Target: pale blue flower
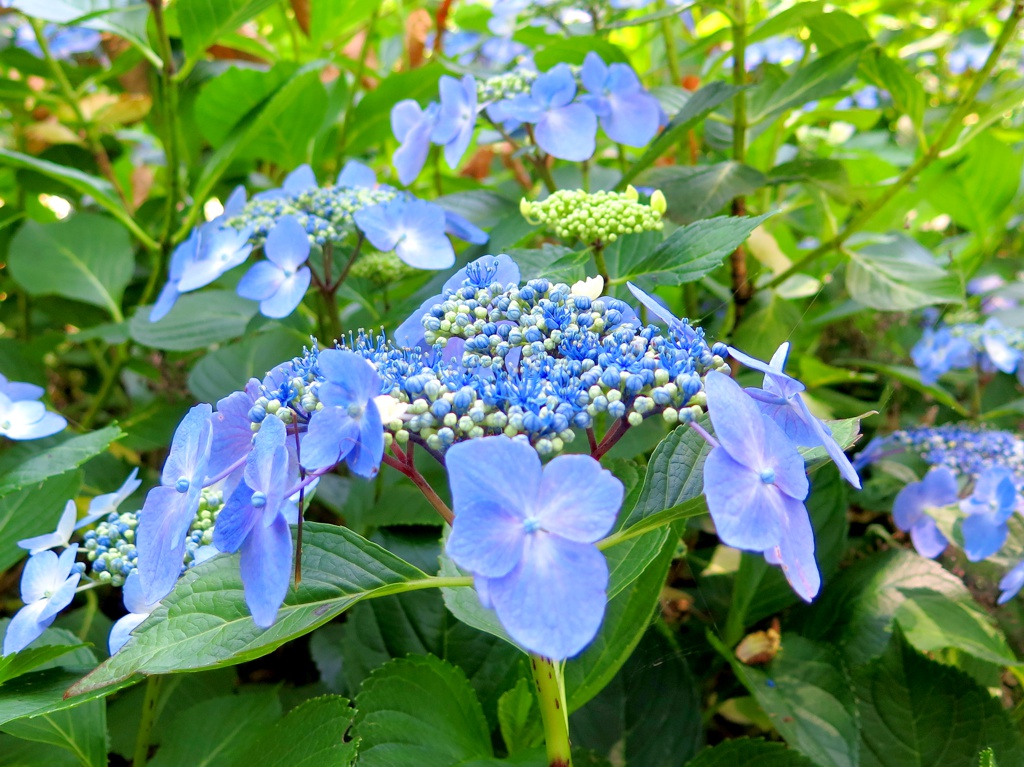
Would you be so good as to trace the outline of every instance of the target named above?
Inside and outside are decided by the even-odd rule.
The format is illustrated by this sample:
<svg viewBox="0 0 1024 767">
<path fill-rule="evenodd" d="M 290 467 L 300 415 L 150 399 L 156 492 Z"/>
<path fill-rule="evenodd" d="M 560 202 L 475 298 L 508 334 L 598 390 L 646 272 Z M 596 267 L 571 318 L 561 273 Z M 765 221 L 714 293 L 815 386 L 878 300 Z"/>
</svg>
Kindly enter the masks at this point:
<svg viewBox="0 0 1024 767">
<path fill-rule="evenodd" d="M 77 517 L 77 509 L 74 501 L 70 500 L 66 502 L 65 508 L 58 522 L 57 529 L 53 532 L 17 541 L 19 547 L 28 550 L 31 556 L 58 547 L 66 547 L 70 545 L 70 538 L 76 528 L 75 524 Z"/>
<path fill-rule="evenodd" d="M 961 530 L 964 541 L 964 551 L 970 561 L 975 562 L 983 560 L 996 553 L 1003 546 L 1009 531 L 1007 522 L 1016 510 L 1019 500 L 1012 473 L 1008 468 L 994 467 L 985 471 L 978 477 L 973 493 L 968 497 L 960 501 L 960 509 L 969 516 L 963 521 Z"/>
<path fill-rule="evenodd" d="M 948 544 L 948 540 L 938 528 L 934 519 L 926 513 L 928 509 L 949 506 L 957 503 L 959 499 L 956 475 L 947 467 L 941 466 L 932 469 L 921 481 L 909 483 L 897 494 L 893 504 L 893 516 L 896 526 L 901 530 L 909 533 L 916 550 L 924 557 L 935 558 L 944 551 Z"/>
<path fill-rule="evenodd" d="M 252 251 L 252 246 L 248 241 L 252 233 L 250 229 L 238 230 L 223 225 L 218 219 L 199 227 L 199 242 L 194 259 L 185 259 L 177 289 L 178 293 L 186 293 L 208 285 L 230 270 L 244 262 Z"/>
<path fill-rule="evenodd" d="M 518 121 L 534 124 L 534 136 L 539 147 L 552 156 L 565 160 L 580 161 L 589 159 L 594 153 L 596 146 L 597 119 L 593 111 L 581 103 L 572 103 L 576 93 L 576 81 L 568 65 L 563 62 L 535 79 L 528 94 L 519 94 L 503 102 L 504 113 Z"/>
<path fill-rule="evenodd" d="M 391 123 L 393 134 L 401 145 L 391 158 L 402 185 L 407 185 L 414 181 L 421 171 L 426 161 L 430 144 L 430 139 L 439 116 L 439 106 L 433 101 L 424 111 L 417 102 L 410 98 L 396 103 L 391 112 Z"/>
<path fill-rule="evenodd" d="M 450 76 L 445 75 L 440 78 L 439 87 L 441 102 L 436 122 L 431 135 L 432 142 L 443 146 L 446 160 L 450 168 L 454 170 L 465 153 L 472 138 L 476 123 L 477 107 L 477 88 L 475 79 L 468 74 L 459 80 Z"/>
<path fill-rule="evenodd" d="M 661 121 L 662 111 L 656 99 L 644 89 L 632 68 L 625 64 L 617 63 L 606 65 L 599 55 L 592 51 L 587 54 L 580 72 L 580 80 L 589 93 L 580 99 L 599 117 L 602 129 L 615 142 L 635 147 L 645 146 L 656 135 Z"/>
<path fill-rule="evenodd" d="M 305 230 L 294 216 L 285 216 L 279 220 L 267 237 L 264 250 L 268 260 L 259 262 L 252 266 L 238 284 L 237 291 L 240 296 L 260 302 L 260 313 L 272 318 L 283 318 L 291 314 L 301 302 L 313 277 L 308 266 L 303 266 L 309 257 L 310 243 Z"/>
<path fill-rule="evenodd" d="M 911 350 L 911 357 L 920 372 L 921 381 L 928 385 L 934 385 L 942 375 L 952 369 L 968 368 L 973 364 L 975 357 L 973 346 L 967 338 L 953 335 L 948 327 L 942 327 L 937 330 L 926 328 L 921 339 Z"/>
<path fill-rule="evenodd" d="M 411 266 L 421 269 L 444 269 L 454 264 L 455 258 L 454 250 L 445 232 L 447 220 L 444 209 L 437 205 L 421 200 L 398 197 L 392 200 L 361 209 L 354 214 L 354 220 L 371 244 L 380 251 L 394 251 L 400 259 Z"/>
<path fill-rule="evenodd" d="M 537 453 L 528 442 L 498 436 L 458 443 L 448 450 L 447 462 L 455 519 L 445 549 L 454 562 L 474 574 L 474 583 L 484 605 L 493 608 L 509 636 L 527 650 L 559 661 L 576 655 L 594 639 L 605 612 L 608 569 L 603 554 L 593 545 L 612 529 L 623 498 L 623 484 L 588 455 L 562 455 L 542 467 Z"/>
<path fill-rule="evenodd" d="M 0 392 L 0 434 L 12 440 L 33 440 L 53 435 L 67 427 L 67 420 L 55 413 L 49 412 L 41 402 L 23 399 L 13 400 Z"/>
<path fill-rule="evenodd" d="M 80 568 L 76 565 L 77 543 L 65 549 L 60 556 L 51 551 L 43 551 L 31 557 L 26 564 L 21 578 L 21 596 L 24 606 L 11 619 L 4 637 L 3 650 L 4 656 L 20 651 L 40 636 L 53 622 L 57 614 L 72 602 L 81 576 Z"/>
</svg>

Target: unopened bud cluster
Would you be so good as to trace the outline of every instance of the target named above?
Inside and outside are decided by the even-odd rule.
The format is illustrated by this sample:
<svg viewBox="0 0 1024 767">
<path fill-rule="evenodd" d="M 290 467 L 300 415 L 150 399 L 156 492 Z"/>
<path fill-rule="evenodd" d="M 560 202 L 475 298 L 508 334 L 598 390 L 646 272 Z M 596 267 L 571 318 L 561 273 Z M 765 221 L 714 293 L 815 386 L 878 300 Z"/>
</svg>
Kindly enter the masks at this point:
<svg viewBox="0 0 1024 767">
<path fill-rule="evenodd" d="M 605 192 L 587 193 L 581 190 L 558 190 L 542 201 L 531 202 L 523 199 L 520 205 L 521 214 L 532 224 L 541 224 L 554 231 L 560 238 L 568 240 L 577 239 L 588 244 L 606 244 L 616 241 L 621 235 L 661 230 L 664 226 L 661 219 L 666 207 L 664 195 L 659 191 L 655 191 L 648 204 L 641 203 L 636 189 L 631 186 L 624 192 Z"/>
<path fill-rule="evenodd" d="M 529 92 L 533 82 L 538 76 L 537 72 L 521 69 L 492 76 L 485 79 L 476 81 L 478 103 L 494 102 L 510 98 L 519 94 Z"/>
<path fill-rule="evenodd" d="M 361 256 L 353 265 L 350 272 L 351 276 L 358 279 L 365 279 L 379 287 L 383 287 L 396 282 L 416 272 L 416 270 L 406 264 L 394 253 L 372 252 Z"/>
</svg>

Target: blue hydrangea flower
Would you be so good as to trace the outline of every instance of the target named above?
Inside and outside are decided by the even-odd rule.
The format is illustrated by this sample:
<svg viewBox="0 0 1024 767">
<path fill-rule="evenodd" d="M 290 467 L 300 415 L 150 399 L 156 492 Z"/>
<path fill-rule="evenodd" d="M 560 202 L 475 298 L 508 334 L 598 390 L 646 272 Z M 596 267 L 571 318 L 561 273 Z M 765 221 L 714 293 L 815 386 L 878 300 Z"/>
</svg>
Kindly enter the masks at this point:
<svg viewBox="0 0 1024 767">
<path fill-rule="evenodd" d="M 498 436 L 456 444 L 446 453 L 455 519 L 445 549 L 454 562 L 471 573 L 484 606 L 492 607 L 509 635 L 526 650 L 557 660 L 575 656 L 596 636 L 605 611 L 608 568 L 602 553 L 593 545 L 611 530 L 623 499 L 623 484 L 588 455 L 562 455 L 542 467 L 537 453 L 527 442 Z"/>
<path fill-rule="evenodd" d="M 433 102 L 424 110 L 415 100 L 409 99 L 396 103 L 391 112 L 391 125 L 394 136 L 400 143 L 400 147 L 393 155 L 392 162 L 403 185 L 407 185 L 414 181 L 421 171 L 426 161 L 430 144 L 430 139 L 439 116 L 439 106 Z"/>
<path fill-rule="evenodd" d="M 497 69 L 503 68 L 521 56 L 528 54 L 530 50 L 528 46 L 509 37 L 493 37 L 486 40 L 481 47 L 481 54 L 488 64 Z"/>
<path fill-rule="evenodd" d="M 465 285 L 476 288 L 486 288 L 495 283 L 501 284 L 503 289 L 510 285 L 518 285 L 520 278 L 519 266 L 506 253 L 495 256 L 487 255 L 477 259 L 458 271 L 443 284 L 442 291 L 457 290 Z M 436 304 L 442 301 L 444 295 L 438 294 L 425 300 L 418 309 L 397 328 L 392 335 L 396 343 L 408 349 L 424 346 L 424 328 L 422 322 L 424 315 Z"/>
<path fill-rule="evenodd" d="M 117 511 L 120 505 L 142 485 L 141 480 L 137 479 L 138 468 L 135 468 L 117 491 L 95 496 L 90 502 L 87 514 L 75 524 L 75 530 L 81 529 Z"/>
<path fill-rule="evenodd" d="M 968 71 L 977 71 L 981 69 L 990 54 L 992 48 L 991 44 L 980 45 L 976 43 L 961 41 L 956 47 L 946 55 L 946 64 L 951 74 L 958 75 Z"/>
<path fill-rule="evenodd" d="M 768 364 L 747 355 L 732 347 L 728 347 L 729 355 L 746 366 L 764 373 L 763 389 L 748 388 L 747 393 L 757 402 L 762 412 L 776 422 L 793 442 L 802 446 L 823 446 L 841 474 L 850 484 L 859 489 L 861 482 L 854 467 L 834 438 L 826 424 L 812 414 L 800 394 L 805 390 L 804 384 L 783 373 L 791 345 L 787 342 L 780 345 Z"/>
<path fill-rule="evenodd" d="M 244 478 L 218 515 L 214 533 L 214 546 L 225 553 L 241 550 L 240 564 L 246 601 L 257 625 L 265 629 L 272 625 L 289 586 L 292 557 L 292 543 L 286 508 L 291 505 L 285 494 L 297 478 L 290 469 L 288 452 L 285 445 L 287 436 L 285 424 L 279 418 L 266 418 L 262 424 L 245 465 Z"/>
<path fill-rule="evenodd" d="M 20 651 L 41 635 L 53 622 L 57 614 L 71 603 L 81 577 L 81 572 L 75 561 L 78 547 L 77 543 L 65 549 L 60 556 L 51 551 L 43 551 L 31 557 L 26 564 L 21 578 L 21 596 L 24 606 L 12 618 L 4 637 L 3 650 L 4 656 Z"/>
<path fill-rule="evenodd" d="M 168 279 L 161 291 L 149 314 L 149 322 L 157 322 L 168 314 L 176 302 L 181 292 L 179 288 L 181 280 L 186 271 L 198 258 L 200 239 L 200 227 L 193 229 L 188 238 L 177 246 L 173 252 L 170 261 Z"/>
<path fill-rule="evenodd" d="M 804 45 L 797 39 L 790 37 L 777 37 L 753 43 L 747 46 L 745 54 L 745 66 L 748 71 L 755 69 L 763 63 L 784 64 L 799 60 L 804 55 Z"/>
<path fill-rule="evenodd" d="M 923 556 L 934 559 L 947 547 L 948 541 L 938 528 L 934 519 L 925 512 L 930 508 L 938 508 L 955 504 L 959 501 L 956 475 L 948 467 L 938 467 L 933 469 L 921 481 L 910 483 L 902 488 L 895 498 L 893 506 L 893 516 L 896 526 L 901 530 L 909 533 L 916 550 Z"/>
<path fill-rule="evenodd" d="M 75 529 L 75 523 L 77 519 L 77 509 L 74 501 L 69 499 L 58 522 L 57 529 L 53 532 L 20 540 L 16 544 L 21 548 L 26 549 L 32 555 L 55 548 L 69 546 L 71 536 Z"/>
<path fill-rule="evenodd" d="M 40 400 L 46 391 L 41 387 L 34 384 L 14 381 L 10 381 L 6 376 L 0 374 L 0 393 L 8 397 L 11 401 L 32 400 Z"/>
<path fill-rule="evenodd" d="M 633 147 L 645 146 L 656 134 L 660 124 L 662 111 L 656 99 L 644 90 L 635 72 L 627 64 L 617 63 L 606 65 L 599 55 L 592 51 L 587 54 L 580 72 L 580 80 L 589 93 L 580 99 L 599 117 L 602 129 L 613 141 Z"/>
<path fill-rule="evenodd" d="M 172 440 L 171 448 L 163 468 L 160 485 L 149 491 L 139 518 L 137 547 L 138 551 L 138 567 L 142 580 L 143 591 L 148 601 L 158 601 L 172 589 L 181 571 L 187 534 L 198 509 L 212 444 L 212 409 L 209 404 L 201 404 L 192 408 L 179 425 Z"/>
<path fill-rule="evenodd" d="M 921 340 L 911 349 L 911 358 L 919 370 L 922 382 L 928 385 L 934 385 L 942 375 L 954 368 L 968 368 L 974 363 L 974 350 L 969 340 L 952 334 L 947 326 L 936 330 L 929 328 L 925 330 Z"/>
<path fill-rule="evenodd" d="M 222 225 L 219 219 L 208 223 L 199 228 L 199 240 L 194 259 L 184 259 L 180 278 L 177 285 L 177 292 L 182 293 L 189 292 L 208 285 L 230 270 L 244 262 L 252 251 L 252 246 L 248 241 L 252 232 L 248 229 L 240 231 Z"/>
<path fill-rule="evenodd" d="M 1024 356 L 1020 351 L 1009 344 L 1004 336 L 1005 327 L 995 318 L 989 318 L 982 327 L 981 341 L 988 360 L 994 368 L 1004 373 L 1011 374 L 1015 372 Z"/>
<path fill-rule="evenodd" d="M 369 478 L 377 475 L 384 451 L 383 422 L 374 398 L 381 395 L 381 380 L 374 368 L 360 355 L 346 350 L 326 350 L 319 353 L 319 367 L 326 381 L 319 386 L 319 398 L 324 407 L 312 415 L 306 436 L 301 444 L 301 463 L 307 470 L 317 472 L 326 470 L 344 460 L 351 471 L 359 476 Z"/>
<path fill-rule="evenodd" d="M 372 245 L 380 251 L 394 251 L 400 259 L 411 266 L 421 269 L 443 269 L 452 266 L 455 260 L 454 250 L 445 233 L 446 217 L 444 209 L 437 205 L 422 200 L 398 198 L 361 209 L 354 214 L 355 222 Z"/>
<path fill-rule="evenodd" d="M 869 85 L 840 100 L 835 107 L 838 110 L 857 109 L 876 109 L 880 106 L 882 93 L 874 86 Z"/>
<path fill-rule="evenodd" d="M 159 603 L 159 599 L 149 602 L 145 597 L 138 572 L 133 572 L 127 577 L 122 590 L 123 603 L 130 612 L 114 623 L 108 636 L 108 648 L 111 655 L 119 651 L 126 643 L 130 637 L 131 632 L 143 622 L 153 611 Z"/>
<path fill-rule="evenodd" d="M 1004 604 L 1017 595 L 1024 585 L 1024 560 L 1010 569 L 1000 581 L 999 586 L 1001 592 L 996 603 L 1000 605 Z"/>
<path fill-rule="evenodd" d="M 310 243 L 305 230 L 294 216 L 284 216 L 267 236 L 264 251 L 268 260 L 259 262 L 252 266 L 238 284 L 237 293 L 244 298 L 260 302 L 260 313 L 273 319 L 287 317 L 299 306 L 310 284 L 312 275 L 308 266 L 303 266 L 309 257 Z"/>
<path fill-rule="evenodd" d="M 11 400 L 7 395 L 0 393 L 0 434 L 12 440 L 33 440 L 53 435 L 67 427 L 67 421 L 60 415 L 47 411 L 43 403 L 31 400 Z"/>
<path fill-rule="evenodd" d="M 707 456 L 704 468 L 704 493 L 719 536 L 725 544 L 738 548 L 762 552 L 769 562 L 780 565 L 793 588 L 801 598 L 810 602 L 820 590 L 820 576 L 814 557 L 814 538 L 804 501 L 810 491 L 803 460 L 795 446 L 772 419 L 762 414 L 754 400 L 734 381 L 722 373 L 712 372 L 707 375 L 705 385 L 708 410 L 718 443 Z"/>
<path fill-rule="evenodd" d="M 440 78 L 439 87 L 441 101 L 436 122 L 431 135 L 431 142 L 444 146 L 444 154 L 449 167 L 455 168 L 465 153 L 472 138 L 476 122 L 477 108 L 477 88 L 475 79 L 468 74 L 459 80 L 450 76 L 445 75 Z"/>
<path fill-rule="evenodd" d="M 529 94 L 519 94 L 504 102 L 503 109 L 506 114 L 514 119 L 534 125 L 534 136 L 539 147 L 554 157 L 571 161 L 581 161 L 589 159 L 595 151 L 596 143 L 597 118 L 592 110 L 580 103 L 573 103 L 576 93 L 576 82 L 571 70 L 567 64 L 562 63 L 536 78 Z"/>
<path fill-rule="evenodd" d="M 977 481 L 972 495 L 960 501 L 960 509 L 969 516 L 963 521 L 961 529 L 964 541 L 964 551 L 970 561 L 981 561 L 996 553 L 1002 546 L 1009 532 L 1007 521 L 1015 512 L 1019 500 L 1012 472 L 1005 468 L 993 467 L 982 473 Z"/>
</svg>

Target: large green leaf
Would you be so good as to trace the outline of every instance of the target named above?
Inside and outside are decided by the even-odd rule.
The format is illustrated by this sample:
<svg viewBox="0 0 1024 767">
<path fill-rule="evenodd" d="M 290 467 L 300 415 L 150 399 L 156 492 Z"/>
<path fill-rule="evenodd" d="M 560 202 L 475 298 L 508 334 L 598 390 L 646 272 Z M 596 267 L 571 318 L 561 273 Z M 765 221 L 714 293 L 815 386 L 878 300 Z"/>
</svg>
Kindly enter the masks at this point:
<svg viewBox="0 0 1024 767">
<path fill-rule="evenodd" d="M 667 207 L 666 216 L 675 223 L 688 224 L 716 215 L 735 198 L 751 194 L 767 183 L 768 179 L 763 173 L 751 167 L 735 161 L 725 161 L 709 165 L 680 165 L 654 168 L 643 175 L 642 183 L 662 190 L 666 197 Z"/>
<path fill-rule="evenodd" d="M 236 343 L 228 344 L 207 354 L 195 365 L 188 377 L 188 387 L 196 397 L 203 401 L 214 402 L 238 389 L 242 383 L 252 377 L 262 378 L 267 372 L 282 361 L 296 356 L 308 339 L 297 332 L 286 328 L 277 328 L 266 332 L 247 335 Z"/>
<path fill-rule="evenodd" d="M 121 435 L 120 428 L 112 425 L 91 433 L 56 439 L 46 446 L 38 449 L 34 446 L 26 446 L 23 452 L 10 452 L 0 459 L 0 496 L 5 496 L 76 468 L 91 458 L 105 451 L 111 442 Z"/>
<path fill-rule="evenodd" d="M 931 660 L 916 652 L 898 633 L 892 637 L 884 654 L 871 663 L 853 672 L 861 719 L 862 767 L 976 767 L 980 750 L 989 746 L 1000 764 L 1024 764 L 1024 753 L 1019 732 L 997 700 L 964 673 Z"/>
<path fill-rule="evenodd" d="M 187 59 L 193 62 L 204 54 L 205 50 L 221 36 L 235 30 L 249 20 L 274 4 L 274 0 L 179 0 L 176 5 L 183 44 Z"/>
<path fill-rule="evenodd" d="M 851 253 L 846 274 L 846 285 L 852 298 L 865 306 L 884 311 L 903 311 L 941 303 L 963 303 L 963 287 L 959 278 L 940 267 L 930 252 L 911 238 L 897 233 Z"/>
<path fill-rule="evenodd" d="M 626 530 L 652 516 L 696 498 L 703 492 L 703 463 L 710 450 L 708 443 L 693 429 L 681 424 L 656 447 L 649 461 L 643 487 L 636 504 L 621 527 Z M 707 426 L 708 422 L 705 418 L 702 425 Z"/>
<path fill-rule="evenodd" d="M 67 501 L 75 497 L 81 485 L 82 475 L 80 471 L 72 470 L 0 497 L 0 571 L 5 570 L 28 553 L 17 546 L 17 541 L 55 530 Z"/>
<path fill-rule="evenodd" d="M 732 651 L 709 634 L 711 641 L 732 666 L 734 673 L 755 698 L 776 729 L 791 746 L 805 754 L 822 767 L 855 767 L 859 765 L 859 734 L 857 706 L 851 681 L 839 653 L 832 647 L 791 634 L 784 634 L 780 653 L 764 670 L 741 663 Z"/>
<path fill-rule="evenodd" d="M 357 714 L 353 724 L 353 735 L 360 740 L 359 763 L 362 767 L 393 767 L 400 764 L 421 767 L 449 767 L 476 759 L 486 759 L 493 756 L 489 729 L 481 707 L 466 677 L 459 669 L 431 655 L 394 660 L 376 670 L 366 681 L 356 699 Z"/>
<path fill-rule="evenodd" d="M 115 321 L 122 321 L 121 300 L 134 271 L 134 253 L 128 234 L 122 226 L 107 217 L 82 212 L 59 222 L 43 224 L 28 220 L 11 240 L 8 265 L 15 279 L 32 295 L 55 295 L 85 302 L 106 309 Z"/>
<path fill-rule="evenodd" d="M 105 687 L 136 675 L 188 671 L 235 664 L 265 655 L 290 640 L 314 630 L 362 599 L 432 586 L 431 579 L 413 566 L 343 527 L 309 522 L 304 526 L 302 583 L 290 591 L 273 627 L 263 630 L 256 626 L 246 606 L 237 556 L 220 556 L 187 572 L 153 614 L 138 628 L 123 649 L 75 686 L 73 692 L 80 693 Z"/>
<path fill-rule="evenodd" d="M 107 767 L 107 734 L 106 705 L 104 700 L 91 700 L 73 708 L 7 722 L 0 729 L 7 733 L 26 740 L 57 746 L 74 754 L 82 767 Z"/>
<path fill-rule="evenodd" d="M 357 742 L 343 740 L 355 712 L 344 698 L 327 696 L 305 701 L 293 709 L 277 723 L 254 736 L 250 741 L 249 746 L 232 765 L 232 767 L 334 767 L 348 767 L 356 756 Z M 230 715 L 232 719 L 238 718 L 238 714 L 233 710 Z"/>
<path fill-rule="evenodd" d="M 195 101 L 195 120 L 204 136 L 215 147 L 220 146 L 247 115 L 258 107 L 294 75 L 298 67 L 292 62 L 282 62 L 267 70 L 248 67 L 231 67 L 203 85 Z"/>
<path fill-rule="evenodd" d="M 750 116 L 750 122 L 756 123 L 816 99 L 831 95 L 844 85 L 853 75 L 866 44 L 863 40 L 844 47 L 816 59 L 806 66 L 802 67 L 792 76 L 772 91 L 758 112 Z"/>
<path fill-rule="evenodd" d="M 542 741 L 543 737 L 536 696 L 533 690 L 533 684 L 525 677 L 521 677 L 513 688 L 505 692 L 498 701 L 498 719 L 502 738 L 510 754 L 515 754 L 526 750 Z"/>
<path fill-rule="evenodd" d="M 782 743 L 771 743 L 763 740 L 741 738 L 726 741 L 712 748 L 707 749 L 699 754 L 697 758 L 687 763 L 685 767 L 750 767 L 816 767 L 813 762 L 798 752 L 787 749 Z"/>
<path fill-rule="evenodd" d="M 241 336 L 259 307 L 257 303 L 240 297 L 230 291 L 205 291 L 197 293 L 190 293 L 180 297 L 168 315 L 154 323 L 149 320 L 150 306 L 141 307 L 130 320 L 129 327 L 132 339 L 145 346 L 168 351 L 189 351 L 199 349 Z"/>
</svg>

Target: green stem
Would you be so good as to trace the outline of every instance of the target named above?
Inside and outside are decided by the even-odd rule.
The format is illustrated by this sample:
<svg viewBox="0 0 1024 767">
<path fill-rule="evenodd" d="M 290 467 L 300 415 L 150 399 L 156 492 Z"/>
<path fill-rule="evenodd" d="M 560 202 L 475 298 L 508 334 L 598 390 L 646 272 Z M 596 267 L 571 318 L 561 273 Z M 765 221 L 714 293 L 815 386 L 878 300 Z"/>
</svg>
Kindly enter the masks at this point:
<svg viewBox="0 0 1024 767">
<path fill-rule="evenodd" d="M 946 121 L 937 137 L 928 147 L 927 151 L 911 165 L 888 187 L 884 193 L 863 207 L 860 212 L 850 219 L 839 233 L 790 265 L 766 284 L 765 288 L 773 288 L 828 253 L 838 249 L 854 234 L 860 230 L 939 156 L 945 146 L 973 108 L 977 95 L 998 61 L 1002 52 L 1011 39 L 1024 13 L 1024 0 L 1017 0 L 1003 28 L 986 61 Z"/>
<path fill-rule="evenodd" d="M 157 717 L 157 707 L 164 678 L 158 674 L 147 677 L 145 693 L 139 726 L 137 732 L 132 767 L 145 767 L 148 759 L 151 733 Z"/>
<path fill-rule="evenodd" d="M 568 713 L 565 703 L 564 681 L 561 666 L 546 658 L 530 654 L 532 676 L 535 682 L 545 738 L 547 758 L 549 767 L 571 767 L 572 760 L 568 729 Z"/>
<path fill-rule="evenodd" d="M 96 417 L 104 406 L 117 383 L 120 374 L 128 360 L 126 349 L 127 343 L 116 347 L 116 357 L 114 363 L 110 365 L 104 374 L 100 387 L 90 404 L 89 408 L 81 420 L 80 425 L 83 431 L 91 427 Z"/>
<path fill-rule="evenodd" d="M 96 614 L 98 610 L 98 598 L 94 591 L 90 590 L 85 592 L 86 603 L 82 623 L 76 636 L 81 640 L 85 641 L 91 628 Z"/>
<path fill-rule="evenodd" d="M 611 285 L 611 281 L 606 261 L 604 257 L 604 244 L 599 242 L 592 245 L 593 249 L 593 256 L 598 273 L 602 278 L 606 287 Z"/>
<path fill-rule="evenodd" d="M 365 72 L 370 43 L 380 10 L 379 4 L 372 13 L 368 22 L 365 32 L 365 36 L 361 46 L 353 83 L 348 95 L 345 110 L 345 116 L 339 134 L 339 141 L 338 150 L 339 154 L 343 153 L 346 145 L 348 132 L 353 114 L 356 94 L 360 88 Z"/>
<path fill-rule="evenodd" d="M 742 89 L 736 95 L 734 101 L 733 140 L 733 161 L 743 164 L 746 158 L 747 107 L 745 54 L 747 42 L 746 0 L 733 0 L 733 81 L 735 86 Z M 746 251 L 741 244 L 731 255 L 730 260 L 733 296 L 737 321 L 741 317 L 745 306 L 752 298 L 752 288 L 748 278 Z M 743 196 L 734 198 L 732 205 L 732 213 L 736 216 L 746 215 L 746 202 Z"/>
<path fill-rule="evenodd" d="M 167 191 L 167 201 L 164 226 L 161 238 L 164 257 L 168 253 L 171 243 L 174 222 L 180 195 L 180 154 L 179 133 L 177 124 L 178 104 L 177 83 L 175 79 L 175 68 L 172 49 L 165 22 L 162 0 L 148 0 L 153 12 L 153 18 L 159 44 L 162 66 L 160 72 L 160 95 L 165 134 L 162 139 L 166 159 Z"/>
</svg>

